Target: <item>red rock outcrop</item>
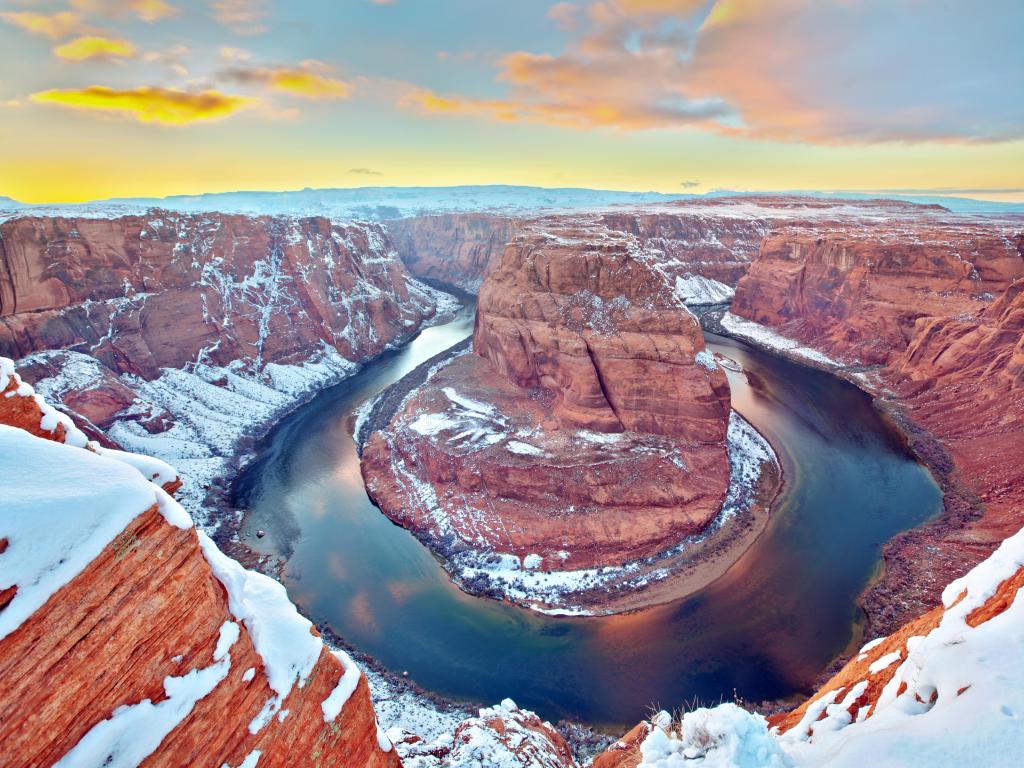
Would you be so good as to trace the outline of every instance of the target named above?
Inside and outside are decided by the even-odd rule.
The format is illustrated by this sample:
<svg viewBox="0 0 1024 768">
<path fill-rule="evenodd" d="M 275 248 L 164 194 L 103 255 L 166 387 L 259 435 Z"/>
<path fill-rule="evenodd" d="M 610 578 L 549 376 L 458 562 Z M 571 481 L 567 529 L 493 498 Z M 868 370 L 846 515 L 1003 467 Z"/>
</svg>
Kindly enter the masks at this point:
<svg viewBox="0 0 1024 768">
<path fill-rule="evenodd" d="M 1024 276 L 1023 241 L 1009 226 L 935 219 L 923 212 L 919 221 L 865 220 L 832 228 L 813 224 L 776 232 L 765 239 L 750 270 L 737 287 L 732 312 L 764 324 L 836 358 L 868 364 L 887 364 L 903 353 L 914 334 L 917 321 L 926 317 L 946 317 L 980 311 L 1013 280 Z"/>
<path fill-rule="evenodd" d="M 521 222 L 516 219 L 498 215 L 478 213 L 463 213 L 416 217 L 391 221 L 387 225 L 396 249 L 409 271 L 417 277 L 429 279 L 456 286 L 471 293 L 477 293 L 491 263 L 499 259 L 505 247 L 519 230 Z"/>
<path fill-rule="evenodd" d="M 496 584 L 507 577 L 477 559 L 463 557 L 467 550 L 482 558 L 513 556 L 516 570 L 560 571 L 622 566 L 664 553 L 686 537 L 703 531 L 721 510 L 729 480 L 726 434 L 730 411 L 728 382 L 704 346 L 700 327 L 658 265 L 659 253 L 648 250 L 634 237 L 579 217 L 528 225 L 507 248 L 480 291 L 472 355 L 459 356 L 436 371 L 407 397 L 386 429 L 371 435 L 363 450 L 363 472 L 371 496 L 387 514 L 458 565 L 455 569 L 460 583 L 477 591 L 496 591 L 521 602 L 559 605 L 558 590 L 503 588 Z M 644 571 L 633 570 L 632 576 L 643 582 Z"/>
<path fill-rule="evenodd" d="M 266 363 L 301 363 L 325 343 L 353 362 L 377 353 L 396 337 L 409 332 L 434 311 L 433 304 L 408 278 L 382 226 L 338 224 L 322 218 L 251 217 L 221 214 L 191 215 L 154 211 L 148 216 L 127 216 L 114 219 L 20 217 L 0 223 L 0 354 L 16 359 L 42 349 L 70 349 L 89 353 L 117 374 L 130 373 L 152 380 L 164 368 L 180 368 L 201 359 L 216 365 L 249 360 L 260 370 Z"/>
<path fill-rule="evenodd" d="M 243 572 L 181 522 L 182 509 L 168 516 L 170 501 L 110 453 L 97 455 L 70 445 L 52 446 L 38 436 L 63 439 L 66 435 L 39 425 L 46 406 L 27 394 L 1 398 L 0 433 L 4 458 L 5 514 L 0 521 L 0 572 L 9 578 L 24 568 L 26 548 L 33 550 L 33 535 L 54 539 L 65 534 L 59 526 L 35 531 L 23 521 L 33 519 L 35 506 L 65 499 L 68 515 L 96 517 L 98 530 L 107 515 L 104 477 L 129 489 L 131 499 L 140 499 L 133 518 L 89 563 L 50 593 L 42 604 L 0 637 L 0 763 L 11 768 L 52 765 L 75 748 L 83 760 L 102 764 L 108 754 L 146 766 L 211 766 L 254 764 L 265 766 L 397 766 L 401 763 L 386 738 L 379 734 L 366 682 L 351 662 L 328 651 L 285 598 L 283 589 L 265 577 Z M 295 678 L 270 718 L 258 717 L 278 694 L 271 684 L 270 666 L 281 663 L 267 647 L 268 627 L 262 626 L 263 651 L 251 622 L 296 625 L 314 649 L 309 671 L 291 670 Z M 40 589 L 39 583 L 15 583 L 0 591 L 6 611 L 13 611 L 19 591 Z M 43 456 L 50 471 L 45 477 L 32 478 L 37 468 L 28 454 Z M 245 578 L 266 580 L 245 585 L 245 598 L 233 593 Z M 13 476 L 22 455 L 24 475 Z"/>
<path fill-rule="evenodd" d="M 632 431 L 674 436 L 695 443 L 719 443 L 724 439 L 729 407 L 727 382 L 721 369 L 695 364 L 695 356 L 703 350 L 703 337 L 697 320 L 681 304 L 660 270 L 659 255 L 647 251 L 632 238 L 611 235 L 602 230 L 547 226 L 530 230 L 508 246 L 502 259 L 480 291 L 473 350 L 492 364 L 497 372 L 523 389 L 540 387 L 555 394 L 554 409 L 562 425 L 606 432 Z"/>
</svg>

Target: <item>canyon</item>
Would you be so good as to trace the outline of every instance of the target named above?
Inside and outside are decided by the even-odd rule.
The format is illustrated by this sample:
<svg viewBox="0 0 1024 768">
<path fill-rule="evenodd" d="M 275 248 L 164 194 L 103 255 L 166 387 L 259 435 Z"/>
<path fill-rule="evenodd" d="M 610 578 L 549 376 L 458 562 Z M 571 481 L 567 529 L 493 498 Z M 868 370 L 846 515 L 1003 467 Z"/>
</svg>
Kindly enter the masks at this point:
<svg viewBox="0 0 1024 768">
<path fill-rule="evenodd" d="M 52 763 L 73 749 L 135 749 L 117 713 L 180 718 L 149 752 L 146 764 L 285 765 L 307 753 L 312 765 L 407 765 L 421 768 L 465 763 L 568 768 L 577 762 L 562 734 L 510 700 L 465 719 L 437 739 L 377 726 L 368 684 L 341 649 L 329 649 L 285 597 L 283 586 L 230 562 L 201 531 L 216 531 L 224 516 L 204 502 L 252 445 L 252 431 L 444 315 L 455 303 L 416 278 L 480 292 L 472 346 L 432 359 L 419 383 L 394 398 L 383 428 L 366 436 L 362 466 L 369 492 L 387 514 L 449 560 L 450 573 L 465 590 L 565 613 L 617 608 L 605 592 L 632 593 L 665 564 L 674 543 L 701 535 L 729 506 L 732 475 L 748 478 L 741 503 L 765 516 L 777 481 L 766 445 L 731 439 L 726 361 L 706 351 L 694 310 L 718 329 L 848 378 L 874 397 L 944 490 L 944 514 L 884 545 L 884 569 L 861 597 L 873 639 L 801 705 L 764 718 L 729 704 L 641 724 L 593 761 L 594 767 L 669 765 L 747 750 L 765 765 L 850 764 L 852 754 L 890 754 L 892 734 L 925 747 L 937 729 L 1012 697 L 984 660 L 999 652 L 1020 659 L 1016 602 L 1023 566 L 1019 512 L 1024 501 L 1024 223 L 1018 218 L 957 216 L 936 207 L 799 198 L 739 198 L 541 216 L 474 213 L 404 218 L 388 225 L 340 223 L 323 218 L 156 212 L 118 218 L 46 218 L 28 214 L 0 222 L 0 356 L 16 358 L 23 382 L 8 363 L 0 432 L 17 497 L 44 499 L 60 517 L 69 502 L 94 510 L 106 503 L 102 483 L 81 481 L 88 474 L 110 478 L 127 503 L 105 540 L 91 539 L 95 552 L 1 641 L 6 764 Z M 282 660 L 264 646 L 259 622 L 278 618 L 304 655 L 278 674 Z M 30 476 L 14 478 L 27 455 L 54 469 L 43 496 Z M 274 594 L 267 616 L 235 598 L 241 584 Z M 731 447 L 747 442 L 748 462 L 765 475 L 754 481 L 738 470 Z M 18 583 L 0 589 L 0 622 L 12 621 Z M 611 574 L 565 591 L 558 573 Z M 0 529 L 0 558 L 17 552 L 19 541 Z M 20 729 L 30 712 L 45 712 L 45 729 Z M 179 495 L 200 531 L 168 494 Z M 230 543 L 237 520 L 217 537 Z"/>
</svg>

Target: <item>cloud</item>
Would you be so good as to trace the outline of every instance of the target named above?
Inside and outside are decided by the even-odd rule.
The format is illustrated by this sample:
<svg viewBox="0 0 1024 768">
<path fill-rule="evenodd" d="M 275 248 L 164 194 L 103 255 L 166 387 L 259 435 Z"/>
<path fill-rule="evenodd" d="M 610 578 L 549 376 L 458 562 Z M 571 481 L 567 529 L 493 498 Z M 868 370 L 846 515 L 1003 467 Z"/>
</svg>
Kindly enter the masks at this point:
<svg viewBox="0 0 1024 768">
<path fill-rule="evenodd" d="M 229 46 L 221 46 L 218 52 L 222 61 L 229 62 L 234 62 L 247 61 L 252 58 L 252 54 L 248 51 L 237 47 Z"/>
<path fill-rule="evenodd" d="M 687 180 L 680 183 L 679 185 L 685 189 L 691 189 L 700 186 L 700 180 Z"/>
<path fill-rule="evenodd" d="M 81 19 L 77 13 L 69 11 L 62 11 L 48 14 L 25 11 L 23 12 L 8 12 L 0 13 L 0 19 L 8 23 L 33 33 L 45 36 L 53 40 L 58 40 L 76 32 L 80 29 Z"/>
<path fill-rule="evenodd" d="M 81 13 L 87 15 L 100 15 L 110 17 L 116 17 L 131 14 L 148 23 L 153 23 L 179 14 L 181 10 L 165 0 L 70 0 L 70 4 Z"/>
<path fill-rule="evenodd" d="M 226 70 L 223 74 L 225 78 L 237 83 L 248 85 L 257 85 L 267 89 L 311 100 L 337 100 L 351 98 L 352 84 L 334 77 L 331 68 L 321 62 L 309 60 L 302 62 L 297 66 L 261 67 L 236 66 Z"/>
<path fill-rule="evenodd" d="M 162 65 L 166 67 L 175 75 L 179 77 L 186 77 L 189 73 L 187 68 L 184 62 L 190 58 L 190 50 L 186 45 L 178 44 L 164 51 L 150 51 L 145 53 L 142 58 L 145 62 Z"/>
<path fill-rule="evenodd" d="M 824 144 L 939 141 L 966 142 L 1004 141 L 1024 137 L 1024 100 L 1011 95 L 1024 92 L 1024 73 L 1014 32 L 1024 21 L 1024 7 L 1016 0 L 993 0 L 984 13 L 965 3 L 928 3 L 918 0 L 583 0 L 552 5 L 547 12 L 556 26 L 571 33 L 563 51 L 552 53 L 514 51 L 499 59 L 495 93 L 480 97 L 411 85 L 399 96 L 398 105 L 427 113 L 469 115 L 498 120 L 523 120 L 584 129 L 611 128 L 626 130 L 695 128 L 738 137 Z"/>
<path fill-rule="evenodd" d="M 348 172 L 349 174 L 358 175 L 364 175 L 379 176 L 384 174 L 379 171 L 374 170 L 367 168 L 351 168 Z"/>
<path fill-rule="evenodd" d="M 578 15 L 581 9 L 578 4 L 571 2 L 558 2 L 550 8 L 547 13 L 547 17 L 553 20 L 557 28 L 563 31 L 570 31 L 576 29 L 578 22 Z"/>
<path fill-rule="evenodd" d="M 118 60 L 134 58 L 138 55 L 134 44 L 127 40 L 97 36 L 82 36 L 74 39 L 53 49 L 54 55 L 62 59 L 70 61 L 101 60 Z"/>
<path fill-rule="evenodd" d="M 212 4 L 213 16 L 216 20 L 237 34 L 244 35 L 257 35 L 267 31 L 267 27 L 263 22 L 270 13 L 266 8 L 264 0 L 218 0 Z"/>
<path fill-rule="evenodd" d="M 257 103 L 255 99 L 225 94 L 212 90 L 195 93 L 174 89 L 146 86 L 128 90 L 118 90 L 102 86 L 91 86 L 81 89 L 51 90 L 33 93 L 30 98 L 36 103 L 57 105 L 78 110 L 112 112 L 123 114 L 144 123 L 158 123 L 168 125 L 184 125 L 198 121 L 223 119 L 252 104 Z"/>
</svg>

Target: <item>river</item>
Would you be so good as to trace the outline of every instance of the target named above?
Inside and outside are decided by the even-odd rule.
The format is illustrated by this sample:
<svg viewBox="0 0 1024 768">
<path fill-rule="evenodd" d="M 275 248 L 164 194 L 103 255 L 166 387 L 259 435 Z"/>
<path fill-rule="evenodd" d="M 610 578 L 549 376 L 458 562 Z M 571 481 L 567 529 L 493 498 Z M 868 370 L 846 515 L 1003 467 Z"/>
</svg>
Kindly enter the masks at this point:
<svg viewBox="0 0 1024 768">
<path fill-rule="evenodd" d="M 857 641 L 861 614 L 854 601 L 880 563 L 881 546 L 897 532 L 917 526 L 940 511 L 942 495 L 926 469 L 905 452 L 898 435 L 879 417 L 866 394 L 838 378 L 762 352 L 735 340 L 706 334 L 707 346 L 741 364 L 744 373 L 729 371 L 733 407 L 767 437 L 777 449 L 786 479 L 765 532 L 723 577 L 687 599 L 618 617 L 552 618 L 484 598 L 469 597 L 452 585 L 436 559 L 406 531 L 392 524 L 366 497 L 350 429 L 355 408 L 423 362 L 472 333 L 472 306 L 451 322 L 425 330 L 406 346 L 371 363 L 356 376 L 324 392 L 277 424 L 234 485 L 234 504 L 249 511 L 245 530 L 266 529 L 260 548 L 288 555 L 283 578 L 291 596 L 314 621 L 325 621 L 346 641 L 433 692 L 468 702 L 491 704 L 507 697 L 551 720 L 568 718 L 619 731 L 647 715 L 652 706 L 674 708 L 684 703 L 775 699 L 808 690 L 828 661 Z"/>
</svg>

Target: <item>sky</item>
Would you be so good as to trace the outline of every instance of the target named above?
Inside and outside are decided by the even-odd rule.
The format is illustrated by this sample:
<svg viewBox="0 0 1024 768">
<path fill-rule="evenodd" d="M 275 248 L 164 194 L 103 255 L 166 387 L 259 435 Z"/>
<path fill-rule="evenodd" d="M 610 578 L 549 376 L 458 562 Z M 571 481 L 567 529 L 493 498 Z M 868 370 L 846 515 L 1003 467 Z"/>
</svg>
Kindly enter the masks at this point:
<svg viewBox="0 0 1024 768">
<path fill-rule="evenodd" d="M 503 183 L 689 193 L 716 190 L 912 191 L 1024 202 L 1024 2 L 1011 0 L 316 0 L 0 0 L 0 194 L 26 202 L 72 202 L 118 196 L 155 196 L 250 189 Z"/>
</svg>

